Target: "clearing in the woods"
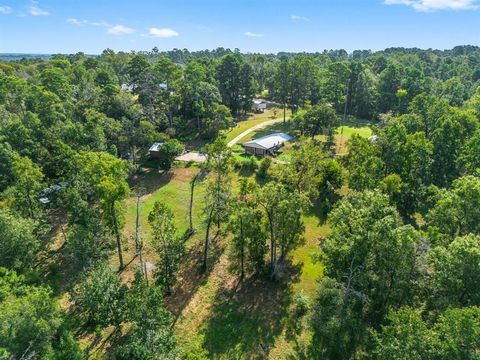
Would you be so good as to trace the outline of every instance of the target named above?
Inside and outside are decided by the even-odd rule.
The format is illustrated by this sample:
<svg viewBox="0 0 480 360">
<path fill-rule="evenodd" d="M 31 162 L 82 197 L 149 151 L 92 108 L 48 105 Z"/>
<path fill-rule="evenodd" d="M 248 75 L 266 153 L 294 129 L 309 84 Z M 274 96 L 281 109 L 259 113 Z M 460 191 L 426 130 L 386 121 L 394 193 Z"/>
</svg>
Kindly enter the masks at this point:
<svg viewBox="0 0 480 360">
<path fill-rule="evenodd" d="M 237 274 L 231 273 L 228 244 L 229 235 L 220 233 L 212 241 L 208 270 L 204 273 L 200 272 L 202 246 L 205 230 L 202 218 L 202 208 L 204 193 L 204 184 L 201 180 L 195 188 L 193 212 L 193 221 L 196 231 L 186 242 L 187 249 L 178 274 L 178 280 L 171 295 L 165 301 L 176 318 L 175 332 L 182 347 L 194 358 L 194 354 L 202 354 L 211 358 L 251 358 L 268 356 L 271 360 L 302 356 L 309 339 L 308 318 L 296 319 L 293 298 L 294 294 L 303 294 L 312 299 L 315 293 L 316 284 L 323 272 L 323 265 L 316 260 L 321 239 L 328 234 L 329 226 L 314 207 L 304 215 L 306 231 L 304 244 L 292 252 L 289 260 L 282 270 L 284 276 L 277 281 L 258 276 L 248 277 L 240 282 Z M 180 237 L 188 230 L 188 213 L 190 197 L 190 181 L 200 170 L 198 166 L 181 163 L 168 172 L 149 169 L 136 177 L 131 184 L 134 189 L 141 189 L 140 206 L 140 234 L 148 245 L 150 233 L 147 217 L 155 201 L 161 201 L 169 205 L 175 213 L 175 221 Z M 131 278 L 138 259 L 134 257 L 134 240 L 136 209 L 136 197 L 132 196 L 126 203 L 126 219 L 125 228 L 127 269 L 121 274 L 126 280 Z M 227 134 L 227 140 L 231 140 L 248 129 L 268 120 L 268 117 L 256 117 L 241 123 Z M 342 132 L 338 128 L 337 145 L 341 144 L 355 133 L 366 136 L 371 134 L 369 127 L 346 126 Z M 287 129 L 290 125 L 280 122 L 256 129 L 241 139 L 239 143 L 268 132 Z M 154 264 L 156 259 L 147 247 L 145 257 L 148 262 Z M 234 173 L 232 190 L 237 191 L 240 174 Z M 112 256 L 112 265 L 117 261 Z"/>
</svg>

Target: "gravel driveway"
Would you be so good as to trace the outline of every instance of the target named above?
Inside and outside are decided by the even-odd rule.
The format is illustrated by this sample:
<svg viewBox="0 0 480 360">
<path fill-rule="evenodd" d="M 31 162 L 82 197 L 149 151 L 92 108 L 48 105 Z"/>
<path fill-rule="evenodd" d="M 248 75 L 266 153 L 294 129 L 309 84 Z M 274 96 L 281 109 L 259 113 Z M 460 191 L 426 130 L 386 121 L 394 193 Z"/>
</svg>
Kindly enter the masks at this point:
<svg viewBox="0 0 480 360">
<path fill-rule="evenodd" d="M 252 132 L 274 124 L 279 123 L 283 121 L 283 118 L 279 118 L 277 119 L 268 120 L 264 122 L 263 122 L 252 127 L 246 130 L 237 136 L 229 142 L 228 142 L 227 146 L 230 147 L 234 146 L 238 141 L 247 135 Z"/>
</svg>

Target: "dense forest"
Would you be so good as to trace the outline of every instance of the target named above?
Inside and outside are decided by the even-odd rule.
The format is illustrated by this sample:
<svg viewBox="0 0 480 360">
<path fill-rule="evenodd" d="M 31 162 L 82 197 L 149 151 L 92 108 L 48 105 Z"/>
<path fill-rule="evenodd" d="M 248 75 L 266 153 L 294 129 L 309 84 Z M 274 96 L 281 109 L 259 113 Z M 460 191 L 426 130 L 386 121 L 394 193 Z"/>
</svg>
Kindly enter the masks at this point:
<svg viewBox="0 0 480 360">
<path fill-rule="evenodd" d="M 480 47 L 460 46 L 448 51 L 395 48 L 378 51 L 327 51 L 320 53 L 245 54 L 227 49 L 193 52 L 182 50 L 122 53 L 106 50 L 100 55 L 53 55 L 48 59 L 32 58 L 0 62 L 0 359 L 195 359 L 224 358 L 403 359 L 480 359 Z M 225 252 L 224 276 L 236 284 L 230 295 L 220 301 L 220 309 L 244 288 L 251 295 L 233 299 L 246 308 L 230 318 L 220 310 L 219 319 L 200 326 L 201 339 L 194 346 L 178 327 L 184 313 L 176 310 L 184 283 L 192 283 L 189 295 L 203 287 L 220 261 L 219 252 Z M 257 97 L 277 105 L 271 112 L 281 128 L 296 136 L 282 158 L 247 156 L 228 144 L 226 135 L 250 121 Z M 295 279 L 294 253 L 308 241 L 316 247 L 306 255 L 322 271 L 314 279 L 314 295 L 292 290 Z M 159 187 L 171 184 L 181 169 L 195 175 L 154 202 L 146 213 L 141 206 Z M 267 306 L 279 310 L 261 314 L 256 325 L 258 340 L 244 324 L 257 306 L 251 299 L 269 298 Z M 187 149 L 208 154 L 206 163 L 182 163 L 174 160 Z M 289 348 L 274 349 L 275 339 L 285 332 Z M 151 158 L 148 151 L 154 142 L 162 142 L 159 158 Z M 162 183 L 153 189 L 145 174 Z M 357 128 L 367 128 L 369 136 L 360 136 Z M 229 327 L 219 327 L 218 322 L 229 320 Z M 180 214 L 177 206 L 184 204 L 186 210 Z"/>
</svg>

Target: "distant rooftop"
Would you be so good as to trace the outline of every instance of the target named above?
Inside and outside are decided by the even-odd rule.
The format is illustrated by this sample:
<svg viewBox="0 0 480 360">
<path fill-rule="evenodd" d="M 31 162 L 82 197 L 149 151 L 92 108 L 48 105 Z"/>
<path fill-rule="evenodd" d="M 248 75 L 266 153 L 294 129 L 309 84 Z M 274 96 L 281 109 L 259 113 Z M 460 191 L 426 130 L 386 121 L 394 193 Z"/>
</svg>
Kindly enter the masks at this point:
<svg viewBox="0 0 480 360">
<path fill-rule="evenodd" d="M 293 139 L 293 137 L 284 133 L 275 133 L 244 143 L 243 146 L 262 148 L 267 150 L 275 147 Z"/>
<path fill-rule="evenodd" d="M 149 149 L 150 152 L 157 152 L 161 149 L 160 148 L 163 144 L 163 142 L 157 142 L 153 144 Z"/>
<path fill-rule="evenodd" d="M 376 143 L 377 142 L 379 137 L 377 136 L 379 135 L 373 135 L 369 137 L 368 136 L 368 140 L 372 143 Z"/>
</svg>

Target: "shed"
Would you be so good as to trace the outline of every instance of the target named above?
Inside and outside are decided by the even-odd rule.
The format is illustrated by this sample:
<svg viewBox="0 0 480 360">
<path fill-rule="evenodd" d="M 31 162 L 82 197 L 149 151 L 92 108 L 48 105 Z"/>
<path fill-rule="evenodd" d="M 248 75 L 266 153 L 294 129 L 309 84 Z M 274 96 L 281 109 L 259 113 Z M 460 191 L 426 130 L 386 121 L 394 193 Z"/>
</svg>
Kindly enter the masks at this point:
<svg viewBox="0 0 480 360">
<path fill-rule="evenodd" d="M 256 155 L 265 155 L 272 154 L 284 145 L 284 143 L 293 139 L 293 137 L 284 133 L 275 133 L 244 143 L 243 146 L 246 153 Z"/>
<path fill-rule="evenodd" d="M 155 142 L 149 149 L 149 155 L 152 157 L 159 157 L 160 155 L 160 150 L 164 143 L 165 142 L 161 141 L 159 142 Z"/>
<path fill-rule="evenodd" d="M 267 107 L 267 103 L 265 100 L 261 99 L 256 99 L 252 102 L 254 102 L 255 111 L 258 112 L 264 112 Z"/>
</svg>

